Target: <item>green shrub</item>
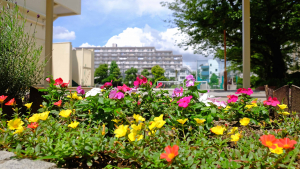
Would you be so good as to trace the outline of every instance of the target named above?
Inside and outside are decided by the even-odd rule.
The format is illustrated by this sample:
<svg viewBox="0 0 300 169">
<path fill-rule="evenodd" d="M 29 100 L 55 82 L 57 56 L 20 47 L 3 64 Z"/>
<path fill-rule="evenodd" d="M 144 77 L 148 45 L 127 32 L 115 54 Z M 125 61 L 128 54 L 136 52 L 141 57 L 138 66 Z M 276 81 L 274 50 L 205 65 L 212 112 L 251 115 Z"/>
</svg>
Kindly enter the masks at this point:
<svg viewBox="0 0 300 169">
<path fill-rule="evenodd" d="M 0 94 L 5 94 L 10 95 L 16 97 L 20 97 L 24 95 L 28 90 L 30 86 L 37 84 L 42 80 L 43 76 L 45 63 L 40 61 L 40 55 L 42 51 L 42 46 L 36 46 L 35 29 L 37 27 L 31 26 L 30 30 L 33 29 L 33 35 L 25 31 L 26 17 L 23 15 L 27 12 L 19 9 L 17 5 L 9 1 L 7 5 L 3 5 L 0 16 L 1 17 L 0 22 L 0 52 Z"/>
</svg>

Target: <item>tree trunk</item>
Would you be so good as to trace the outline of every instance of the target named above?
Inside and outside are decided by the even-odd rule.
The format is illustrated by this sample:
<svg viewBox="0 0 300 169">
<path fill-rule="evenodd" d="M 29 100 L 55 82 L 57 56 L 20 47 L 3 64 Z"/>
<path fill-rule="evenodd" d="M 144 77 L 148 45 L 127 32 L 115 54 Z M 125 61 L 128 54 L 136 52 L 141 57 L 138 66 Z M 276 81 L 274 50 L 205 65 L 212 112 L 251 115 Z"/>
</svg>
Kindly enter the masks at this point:
<svg viewBox="0 0 300 169">
<path fill-rule="evenodd" d="M 272 59 L 272 77 L 275 78 L 282 79 L 286 77 L 286 71 L 287 71 L 285 62 L 280 49 L 280 44 L 275 42 L 273 37 L 271 41 L 269 41 L 271 51 Z"/>
</svg>

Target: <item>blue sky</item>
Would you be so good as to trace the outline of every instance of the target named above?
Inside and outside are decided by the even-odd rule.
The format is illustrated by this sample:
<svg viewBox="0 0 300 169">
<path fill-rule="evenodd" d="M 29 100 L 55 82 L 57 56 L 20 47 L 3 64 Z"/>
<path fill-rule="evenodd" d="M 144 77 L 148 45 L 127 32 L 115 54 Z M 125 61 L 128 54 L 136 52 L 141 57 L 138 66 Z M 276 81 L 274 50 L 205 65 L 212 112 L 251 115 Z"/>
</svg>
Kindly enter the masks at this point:
<svg viewBox="0 0 300 169">
<path fill-rule="evenodd" d="M 184 65 L 194 68 L 195 62 L 197 60 L 206 58 L 201 55 L 194 55 L 192 50 L 185 51 L 177 46 L 176 44 L 184 39 L 184 35 L 178 33 L 180 32 L 175 28 L 170 28 L 170 26 L 162 20 L 170 19 L 172 12 L 159 4 L 162 0 L 82 0 L 81 15 L 64 17 L 58 18 L 54 23 L 54 42 L 72 42 L 73 47 L 86 46 L 110 46 L 114 43 L 117 43 L 119 47 L 126 46 L 155 46 L 157 50 L 171 50 L 176 54 L 183 54 Z M 166 1 L 172 2 L 174 0 L 163 0 Z"/>
</svg>

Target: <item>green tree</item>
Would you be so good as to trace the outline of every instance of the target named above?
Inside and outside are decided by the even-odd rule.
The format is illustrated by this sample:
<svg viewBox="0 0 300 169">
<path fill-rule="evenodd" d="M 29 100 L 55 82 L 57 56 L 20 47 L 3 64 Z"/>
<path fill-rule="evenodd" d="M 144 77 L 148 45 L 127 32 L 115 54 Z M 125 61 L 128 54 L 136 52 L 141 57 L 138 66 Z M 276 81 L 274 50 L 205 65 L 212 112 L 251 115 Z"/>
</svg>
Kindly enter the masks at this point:
<svg viewBox="0 0 300 169">
<path fill-rule="evenodd" d="M 113 85 L 116 86 L 120 84 L 121 84 L 122 80 L 123 79 L 119 76 L 121 75 L 120 68 L 119 70 L 117 63 L 116 65 L 116 61 L 112 61 L 109 69 L 109 76 L 101 81 L 103 82 L 101 83 L 110 82 L 112 79 L 113 81 Z"/>
<path fill-rule="evenodd" d="M 263 78 L 283 78 L 286 76 L 287 62 L 290 58 L 287 54 L 293 49 L 300 40 L 299 28 L 300 24 L 300 1 L 290 0 L 267 0 L 263 1 L 259 0 L 251 0 L 251 64 L 251 68 L 260 68 L 260 71 L 263 71 Z M 228 60 L 241 63 L 242 59 L 242 33 L 242 0 L 193 0 L 189 1 L 183 0 L 177 0 L 171 3 L 167 2 L 161 3 L 173 11 L 174 20 L 169 21 L 181 31 L 189 36 L 178 46 L 192 46 L 196 53 L 200 53 L 208 49 L 212 48 L 216 51 L 220 48 L 220 44 L 223 44 L 223 33 L 226 29 L 227 44 L 228 48 L 236 47 L 237 55 L 232 56 L 228 53 Z"/>
<path fill-rule="evenodd" d="M 191 73 L 195 79 L 197 79 L 196 76 L 196 71 L 195 71 L 191 72 Z"/>
<path fill-rule="evenodd" d="M 153 81 L 166 81 L 168 80 L 164 75 L 165 70 L 158 65 L 154 66 L 153 66 L 151 70 L 151 74 L 152 73 L 154 77 Z"/>
<path fill-rule="evenodd" d="M 146 77 L 150 75 L 149 71 L 147 69 L 143 69 L 143 72 L 142 70 L 141 75 L 145 76 Z"/>
<path fill-rule="evenodd" d="M 218 77 L 214 72 L 211 76 L 209 84 L 211 88 L 214 88 L 214 85 L 219 85 L 219 81 Z"/>
<path fill-rule="evenodd" d="M 124 82 L 126 85 L 130 85 L 129 84 L 130 81 L 132 85 L 133 83 L 136 79 L 138 71 L 136 68 L 131 67 L 131 68 L 125 71 L 125 78 Z"/>
<path fill-rule="evenodd" d="M 98 78 L 96 80 L 95 78 L 95 83 L 102 83 L 103 79 L 107 78 L 108 76 L 108 64 L 102 64 L 95 70 L 94 77 Z"/>
</svg>

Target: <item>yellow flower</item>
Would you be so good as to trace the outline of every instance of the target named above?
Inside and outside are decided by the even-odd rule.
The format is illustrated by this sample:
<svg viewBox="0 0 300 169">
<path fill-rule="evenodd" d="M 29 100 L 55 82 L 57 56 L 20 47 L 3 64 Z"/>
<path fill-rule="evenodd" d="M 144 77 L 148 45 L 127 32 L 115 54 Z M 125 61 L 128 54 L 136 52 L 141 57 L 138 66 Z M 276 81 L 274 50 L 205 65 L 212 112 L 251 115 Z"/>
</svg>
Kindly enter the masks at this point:
<svg viewBox="0 0 300 169">
<path fill-rule="evenodd" d="M 21 119 L 22 118 L 15 118 L 17 119 L 13 119 L 9 121 L 6 121 L 9 123 L 7 124 L 10 130 L 15 130 L 21 128 L 24 123 Z"/>
<path fill-rule="evenodd" d="M 252 103 L 253 107 L 257 107 L 258 106 L 257 103 Z"/>
<path fill-rule="evenodd" d="M 23 132 L 24 130 L 24 128 L 22 126 L 16 130 L 13 134 L 19 134 Z"/>
<path fill-rule="evenodd" d="M 152 130 L 148 131 L 147 129 L 148 133 L 149 136 L 156 133 L 156 130 Z"/>
<path fill-rule="evenodd" d="M 77 96 L 77 100 L 83 100 L 83 99 L 80 95 L 78 98 Z"/>
<path fill-rule="evenodd" d="M 252 105 L 246 105 L 245 108 L 249 109 L 255 106 L 251 104 Z"/>
<path fill-rule="evenodd" d="M 105 92 L 105 90 L 103 89 L 101 89 L 101 92 Z"/>
<path fill-rule="evenodd" d="M 165 121 L 162 120 L 158 121 L 152 121 L 151 125 L 149 127 L 150 130 L 153 130 L 155 128 L 160 128 L 167 122 Z"/>
<path fill-rule="evenodd" d="M 102 135 L 105 135 L 105 124 L 103 124 L 102 127 L 103 127 L 102 131 Z"/>
<path fill-rule="evenodd" d="M 31 115 L 33 116 L 29 118 L 29 122 L 38 122 L 38 121 L 40 118 L 40 114 L 33 114 L 35 115 Z"/>
<path fill-rule="evenodd" d="M 131 125 L 132 131 L 137 132 L 141 130 L 142 129 L 142 125 L 144 124 L 139 124 L 138 126 L 134 124 Z"/>
<path fill-rule="evenodd" d="M 78 126 L 79 122 L 75 121 L 74 122 L 70 122 L 72 123 L 67 126 L 70 127 L 74 129 Z"/>
<path fill-rule="evenodd" d="M 51 111 L 47 111 L 39 114 L 41 116 L 39 118 L 42 120 L 46 120 L 47 119 L 50 112 Z"/>
<path fill-rule="evenodd" d="M 230 134 L 234 134 L 237 130 L 238 132 L 238 127 L 233 127 L 228 134 L 229 135 Z"/>
<path fill-rule="evenodd" d="M 281 112 L 277 114 L 287 115 L 290 115 L 290 113 L 288 112 Z"/>
<path fill-rule="evenodd" d="M 128 127 L 128 125 L 123 126 L 125 125 L 121 125 L 113 132 L 117 135 L 114 135 L 119 138 L 120 137 L 122 137 L 126 135 Z"/>
<path fill-rule="evenodd" d="M 229 112 L 228 111 L 231 107 L 230 106 L 226 106 L 225 110 L 224 108 L 225 112 Z"/>
<path fill-rule="evenodd" d="M 197 123 L 198 124 L 202 124 L 207 120 L 203 119 L 195 118 L 194 119 Z"/>
<path fill-rule="evenodd" d="M 28 108 L 26 109 L 30 109 L 32 105 L 32 103 L 28 103 L 24 105 Z"/>
<path fill-rule="evenodd" d="M 245 118 L 244 116 L 244 118 L 240 120 L 240 124 L 244 126 L 247 126 L 249 124 L 250 120 L 249 118 Z"/>
<path fill-rule="evenodd" d="M 231 135 L 231 141 L 237 142 L 241 137 L 242 136 L 238 133 L 234 134 L 236 135 Z"/>
<path fill-rule="evenodd" d="M 72 110 L 68 109 L 69 110 L 64 110 L 60 111 L 59 115 L 61 115 L 61 116 L 66 118 L 69 117 L 72 112 Z"/>
<path fill-rule="evenodd" d="M 210 130 L 214 133 L 218 135 L 223 135 L 223 133 L 226 129 L 223 127 L 218 125 L 218 126 L 211 128 Z"/>
<path fill-rule="evenodd" d="M 176 120 L 183 125 L 188 119 L 186 118 L 187 119 L 182 119 Z"/>
<path fill-rule="evenodd" d="M 163 120 L 163 116 L 165 115 L 162 114 L 158 117 L 156 117 L 155 116 L 154 121 L 162 121 Z"/>
<path fill-rule="evenodd" d="M 131 141 L 135 141 L 137 139 L 138 142 L 140 140 L 143 139 L 143 135 L 138 135 L 134 132 L 131 132 L 128 136 L 129 140 Z"/>
<path fill-rule="evenodd" d="M 118 123 L 122 120 L 114 119 L 112 120 L 110 120 L 116 123 Z"/>
<path fill-rule="evenodd" d="M 280 104 L 276 105 L 281 109 L 283 110 L 287 108 L 288 106 L 286 104 L 278 105 Z"/>
<path fill-rule="evenodd" d="M 141 121 L 145 121 L 145 117 L 144 119 L 142 116 L 134 114 L 133 117 L 136 121 L 137 122 Z"/>
<path fill-rule="evenodd" d="M 276 145 L 275 143 L 276 148 L 275 149 L 269 148 L 272 153 L 278 154 L 282 154 L 283 152 L 283 148 L 282 147 L 278 147 L 277 143 Z"/>
</svg>

